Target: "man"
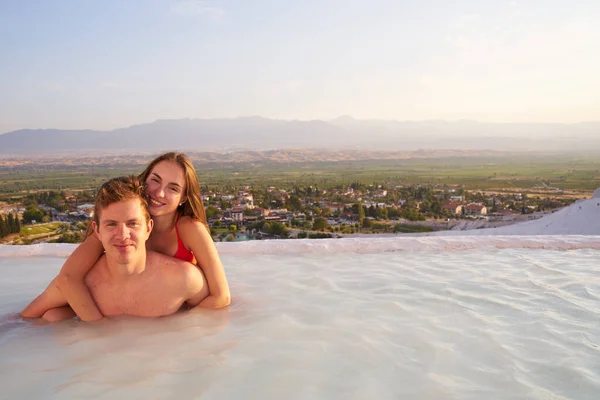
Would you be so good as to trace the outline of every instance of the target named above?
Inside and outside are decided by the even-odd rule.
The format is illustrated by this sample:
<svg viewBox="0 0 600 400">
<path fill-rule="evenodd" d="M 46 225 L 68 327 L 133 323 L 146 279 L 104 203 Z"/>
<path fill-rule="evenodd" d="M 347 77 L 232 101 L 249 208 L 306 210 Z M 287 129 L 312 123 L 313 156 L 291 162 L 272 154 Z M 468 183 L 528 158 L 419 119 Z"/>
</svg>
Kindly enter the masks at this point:
<svg viewBox="0 0 600 400">
<path fill-rule="evenodd" d="M 128 315 L 154 317 L 171 314 L 180 309 L 182 305 L 195 306 L 209 294 L 208 286 L 201 271 L 195 265 L 162 254 L 145 250 L 145 245 L 153 226 L 139 182 L 136 177 L 121 177 L 110 180 L 103 184 L 97 195 L 94 219 L 92 223 L 93 234 L 97 235 L 103 245 L 105 252 L 86 276 L 85 282 L 98 306 L 104 316 Z M 75 313 L 67 304 L 53 281 L 48 288 L 20 314 L 24 317 L 40 316 L 47 321 L 55 321 L 73 317 Z"/>
</svg>

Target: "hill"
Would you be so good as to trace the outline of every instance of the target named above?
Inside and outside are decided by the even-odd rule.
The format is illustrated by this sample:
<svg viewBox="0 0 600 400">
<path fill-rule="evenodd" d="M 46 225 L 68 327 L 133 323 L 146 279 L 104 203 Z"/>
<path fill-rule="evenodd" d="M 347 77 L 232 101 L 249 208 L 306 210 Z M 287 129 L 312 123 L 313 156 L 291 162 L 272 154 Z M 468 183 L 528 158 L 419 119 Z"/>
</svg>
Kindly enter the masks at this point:
<svg viewBox="0 0 600 400">
<path fill-rule="evenodd" d="M 423 121 L 419 122 L 405 121 L 357 120 L 350 117 L 341 117 L 334 120 L 292 121 L 276 120 L 258 117 L 241 117 L 229 119 L 192 119 L 164 120 L 107 131 L 84 130 L 26 129 L 0 134 L 0 154 L 23 155 L 56 154 L 95 154 L 163 151 L 169 149 L 184 151 L 226 151 L 317 148 L 322 149 L 364 149 L 398 151 L 408 151 L 438 149 L 460 149 L 475 150 L 490 149 L 506 151 L 532 150 L 541 151 L 600 151 L 600 122 L 573 124 L 499 124 L 468 121 Z"/>
</svg>

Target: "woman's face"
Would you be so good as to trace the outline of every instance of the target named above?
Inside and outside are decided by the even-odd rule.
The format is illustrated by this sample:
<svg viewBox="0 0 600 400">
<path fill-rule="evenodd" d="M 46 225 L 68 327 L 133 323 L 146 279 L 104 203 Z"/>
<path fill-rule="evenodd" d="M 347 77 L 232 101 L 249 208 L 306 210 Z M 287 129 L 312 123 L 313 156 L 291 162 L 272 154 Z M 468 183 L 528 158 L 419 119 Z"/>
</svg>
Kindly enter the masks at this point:
<svg viewBox="0 0 600 400">
<path fill-rule="evenodd" d="M 185 177 L 183 168 L 178 163 L 169 161 L 162 161 L 154 166 L 146 181 L 147 189 L 149 211 L 150 215 L 155 216 L 165 215 L 175 212 L 180 203 L 184 203 L 187 199 L 185 195 Z"/>
</svg>

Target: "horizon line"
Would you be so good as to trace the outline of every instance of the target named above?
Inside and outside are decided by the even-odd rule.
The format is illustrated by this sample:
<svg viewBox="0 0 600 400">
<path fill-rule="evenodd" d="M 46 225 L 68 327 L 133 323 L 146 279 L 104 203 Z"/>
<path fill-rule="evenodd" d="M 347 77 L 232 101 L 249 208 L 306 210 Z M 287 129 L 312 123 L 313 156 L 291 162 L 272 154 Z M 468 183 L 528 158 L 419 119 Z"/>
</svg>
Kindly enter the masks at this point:
<svg viewBox="0 0 600 400">
<path fill-rule="evenodd" d="M 121 129 L 126 129 L 138 126 L 148 125 L 163 121 L 206 120 L 225 120 L 248 119 L 260 119 L 276 121 L 295 122 L 324 122 L 328 123 L 343 119 L 364 122 L 374 122 L 372 121 L 385 122 L 414 123 L 436 122 L 451 123 L 472 123 L 483 124 L 506 125 L 575 125 L 600 123 L 600 120 L 591 120 L 575 122 L 487 122 L 470 119 L 432 119 L 412 120 L 408 119 L 404 120 L 398 119 L 368 118 L 356 118 L 346 114 L 334 118 L 326 119 L 315 118 L 313 119 L 296 119 L 274 118 L 257 115 L 251 115 L 232 117 L 194 117 L 172 118 L 158 118 L 151 122 L 141 122 L 136 124 L 108 129 L 78 128 L 63 129 L 61 128 L 22 128 L 0 133 L 0 135 L 23 131 L 40 131 L 49 130 L 72 131 L 83 131 L 110 132 Z"/>
</svg>

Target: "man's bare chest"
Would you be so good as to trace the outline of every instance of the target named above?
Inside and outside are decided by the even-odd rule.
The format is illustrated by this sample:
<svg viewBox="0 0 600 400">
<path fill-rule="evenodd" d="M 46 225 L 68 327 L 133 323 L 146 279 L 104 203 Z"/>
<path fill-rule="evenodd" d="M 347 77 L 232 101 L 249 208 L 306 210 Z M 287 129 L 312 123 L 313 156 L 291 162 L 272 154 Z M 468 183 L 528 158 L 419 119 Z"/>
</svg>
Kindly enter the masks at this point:
<svg viewBox="0 0 600 400">
<path fill-rule="evenodd" d="M 154 317 L 167 315 L 176 312 L 181 306 L 184 300 L 182 296 L 166 285 L 159 285 L 156 283 L 140 281 L 138 282 L 133 282 L 123 285 L 117 285 L 104 282 L 99 282 L 91 285 L 90 290 L 93 297 L 103 315 L 107 316 L 130 315 L 135 316 Z"/>
</svg>

